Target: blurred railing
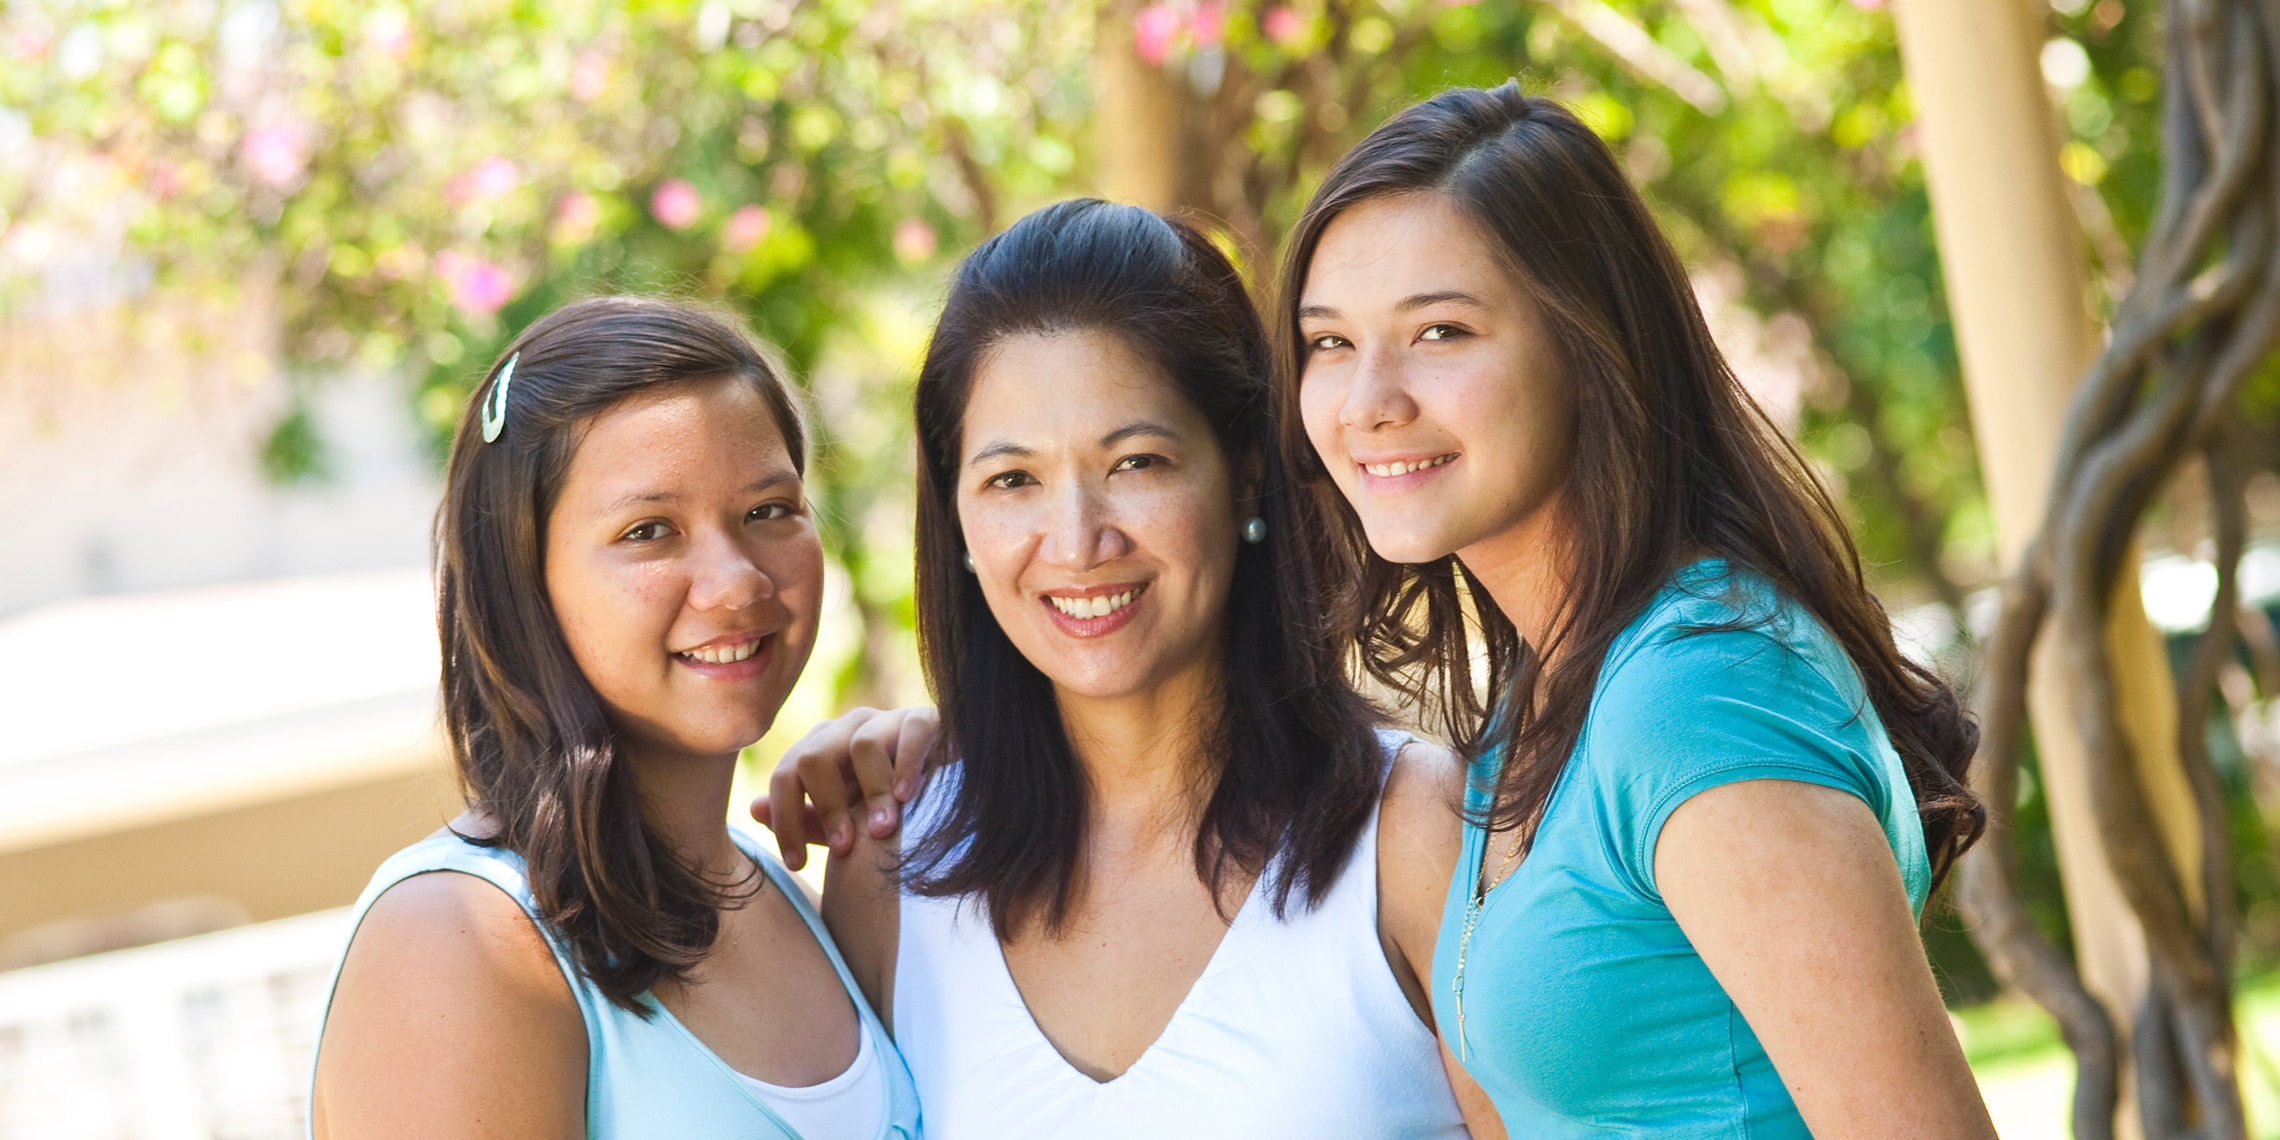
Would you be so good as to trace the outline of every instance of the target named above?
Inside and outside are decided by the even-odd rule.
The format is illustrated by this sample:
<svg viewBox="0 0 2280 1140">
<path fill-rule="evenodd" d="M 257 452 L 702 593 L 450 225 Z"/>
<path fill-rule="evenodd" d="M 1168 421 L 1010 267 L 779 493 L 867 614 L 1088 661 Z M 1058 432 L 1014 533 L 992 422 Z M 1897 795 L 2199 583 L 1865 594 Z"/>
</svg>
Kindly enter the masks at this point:
<svg viewBox="0 0 2280 1140">
<path fill-rule="evenodd" d="M 299 1140 L 304 1136 L 313 1050 L 331 970 L 347 936 L 348 911 L 334 910 L 0 974 L 0 1140 Z"/>
</svg>

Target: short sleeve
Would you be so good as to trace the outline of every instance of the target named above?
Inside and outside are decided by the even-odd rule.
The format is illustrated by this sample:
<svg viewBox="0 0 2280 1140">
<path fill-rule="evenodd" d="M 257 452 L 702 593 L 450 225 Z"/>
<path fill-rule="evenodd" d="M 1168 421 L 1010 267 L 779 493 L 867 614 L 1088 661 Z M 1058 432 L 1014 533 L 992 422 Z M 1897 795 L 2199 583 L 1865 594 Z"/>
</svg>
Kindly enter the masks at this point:
<svg viewBox="0 0 2280 1140">
<path fill-rule="evenodd" d="M 1600 799 L 1608 848 L 1633 888 L 1659 901 L 1652 864 L 1659 833 L 1672 812 L 1694 795 L 1726 783 L 1776 778 L 1830 787 L 1857 796 L 1882 821 L 1890 819 L 1892 794 L 1870 736 L 1882 731 L 1847 664 L 1840 684 L 1822 655 L 1788 635 L 1790 622 L 1778 620 L 1753 628 L 1694 632 L 1676 625 L 1653 630 L 1602 675 L 1579 756 Z M 1807 635 L 1827 640 L 1816 624 Z"/>
</svg>

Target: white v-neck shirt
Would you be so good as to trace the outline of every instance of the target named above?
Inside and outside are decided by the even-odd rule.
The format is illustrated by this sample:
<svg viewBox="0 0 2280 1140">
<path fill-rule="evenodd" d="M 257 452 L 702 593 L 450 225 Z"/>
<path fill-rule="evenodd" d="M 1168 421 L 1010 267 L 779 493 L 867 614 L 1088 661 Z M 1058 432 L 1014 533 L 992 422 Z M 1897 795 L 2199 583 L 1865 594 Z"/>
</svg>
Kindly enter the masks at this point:
<svg viewBox="0 0 2280 1140">
<path fill-rule="evenodd" d="M 1092 1140 L 1159 1138 L 1422 1140 L 1467 1136 L 1431 1031 L 1420 1021 L 1389 966 L 1377 931 L 1376 817 L 1373 813 L 1332 891 L 1312 910 L 1297 896 L 1279 921 L 1266 897 L 1269 875 L 1248 896 L 1206 966 L 1157 1039 L 1122 1075 L 1102 1083 L 1072 1067 L 1037 1026 L 1014 982 L 980 899 L 902 896 L 894 994 L 894 1035 L 918 1088 L 928 1140 L 1015 1140 L 1082 1136 Z M 937 779 L 913 810 L 912 835 L 937 817 L 955 779 Z M 1379 733 L 1388 758 L 1410 739 L 1403 733 Z"/>
</svg>

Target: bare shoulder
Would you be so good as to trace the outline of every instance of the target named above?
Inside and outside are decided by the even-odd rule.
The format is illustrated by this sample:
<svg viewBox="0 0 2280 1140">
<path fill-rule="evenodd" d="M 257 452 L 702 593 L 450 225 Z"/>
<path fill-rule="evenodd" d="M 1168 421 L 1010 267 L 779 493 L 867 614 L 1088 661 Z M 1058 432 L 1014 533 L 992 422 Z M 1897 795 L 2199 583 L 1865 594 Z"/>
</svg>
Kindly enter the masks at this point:
<svg viewBox="0 0 2280 1140">
<path fill-rule="evenodd" d="M 319 1138 L 468 1135 L 485 1126 L 497 1134 L 539 1136 L 574 1135 L 581 1131 L 587 1043 L 582 1014 L 547 944 L 518 904 L 497 887 L 472 875 L 443 871 L 415 875 L 386 890 L 367 910 L 349 945 L 320 1042 L 314 1121 Z"/>
<path fill-rule="evenodd" d="M 369 907 L 352 940 L 343 978 L 359 968 L 381 973 L 411 964 L 425 977 L 495 991 L 499 998 L 513 1000 L 541 999 L 575 1009 L 574 1000 L 546 941 L 520 905 L 496 885 L 469 874 L 441 871 L 411 876 L 387 890 Z"/>
<path fill-rule="evenodd" d="M 1380 851 L 1390 846 L 1401 849 L 1438 850 L 1446 846 L 1452 869 L 1455 849 L 1460 842 L 1465 771 L 1462 762 L 1449 748 L 1419 738 L 1405 745 L 1396 755 L 1384 789 L 1380 810 Z"/>
<path fill-rule="evenodd" d="M 1424 741 L 1412 741 L 1396 755 L 1380 801 L 1376 858 L 1378 881 L 1378 929 L 1390 966 L 1421 1021 L 1429 1027 L 1434 1023 L 1426 989 L 1443 908 L 1461 849 L 1462 768 L 1450 750 Z"/>
</svg>

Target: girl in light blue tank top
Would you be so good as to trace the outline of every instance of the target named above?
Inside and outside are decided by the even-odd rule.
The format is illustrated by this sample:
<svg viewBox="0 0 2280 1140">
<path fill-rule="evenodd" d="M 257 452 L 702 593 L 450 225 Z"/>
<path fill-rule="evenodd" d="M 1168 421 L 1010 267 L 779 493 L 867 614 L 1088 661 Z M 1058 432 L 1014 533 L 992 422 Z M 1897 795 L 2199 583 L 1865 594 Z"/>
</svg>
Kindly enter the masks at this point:
<svg viewBox="0 0 2280 1140">
<path fill-rule="evenodd" d="M 452 834 L 437 834 L 398 852 L 383 863 L 351 912 L 355 922 L 385 890 L 414 875 L 447 870 L 483 879 L 511 897 L 539 928 L 571 988 L 588 1035 L 587 1134 L 617 1140 L 680 1140 L 693 1137 L 798 1138 L 802 1134 L 744 1077 L 730 1069 L 655 999 L 644 995 L 647 1018 L 620 1006 L 579 974 L 573 957 L 548 930 L 529 891 L 522 860 L 511 852 L 470 843 Z M 875 1112 L 883 1122 L 878 1140 L 914 1140 L 918 1136 L 916 1091 L 883 1027 L 863 998 L 802 887 L 774 857 L 739 835 L 739 846 L 765 872 L 771 886 L 796 905 L 804 922 L 826 951 L 845 991 L 853 1002 L 871 1048 L 882 1054 Z"/>
<path fill-rule="evenodd" d="M 329 996 L 310 1097 L 312 1140 L 389 1135 L 699 1140 L 918 1140 L 920 1111 L 910 1075 L 797 880 L 725 822 L 738 753 L 766 733 L 808 657 L 821 608 L 822 553 L 803 493 L 804 425 L 762 350 L 724 318 L 687 305 L 634 298 L 595 298 L 559 309 L 521 333 L 480 387 L 455 440 L 437 532 L 444 723 L 470 811 L 384 863 L 355 907 L 355 929 Z"/>
</svg>

